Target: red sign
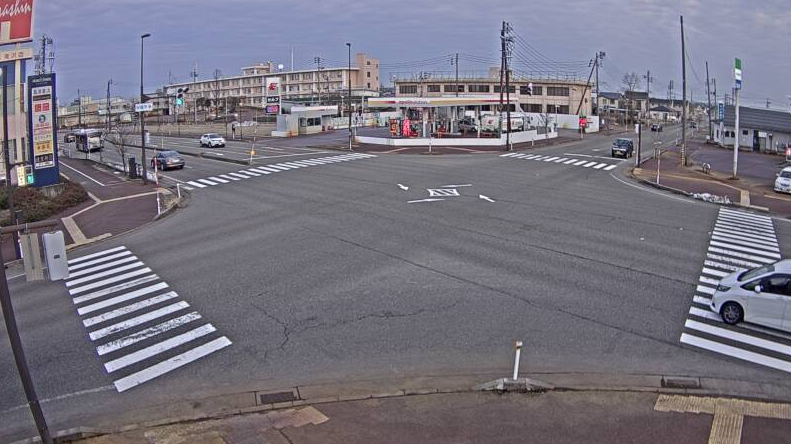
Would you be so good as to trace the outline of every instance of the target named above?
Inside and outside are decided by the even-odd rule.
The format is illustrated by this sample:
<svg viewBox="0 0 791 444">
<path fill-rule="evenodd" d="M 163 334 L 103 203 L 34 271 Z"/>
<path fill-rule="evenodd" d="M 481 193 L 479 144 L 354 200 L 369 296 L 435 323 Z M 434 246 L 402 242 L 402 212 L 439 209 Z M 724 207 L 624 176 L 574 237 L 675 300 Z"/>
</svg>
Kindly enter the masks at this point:
<svg viewBox="0 0 791 444">
<path fill-rule="evenodd" d="M 279 105 L 267 105 L 266 108 L 266 113 L 271 114 L 278 114 L 280 109 Z"/>
<path fill-rule="evenodd" d="M 0 45 L 5 44 L 32 41 L 34 0 L 0 0 Z"/>
</svg>

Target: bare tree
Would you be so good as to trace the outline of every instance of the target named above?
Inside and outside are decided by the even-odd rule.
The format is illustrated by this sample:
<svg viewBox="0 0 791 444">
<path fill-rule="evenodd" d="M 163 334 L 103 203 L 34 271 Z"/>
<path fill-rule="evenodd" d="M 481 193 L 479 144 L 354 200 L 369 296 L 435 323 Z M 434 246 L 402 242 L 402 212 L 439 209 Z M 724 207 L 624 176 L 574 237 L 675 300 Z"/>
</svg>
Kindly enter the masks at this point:
<svg viewBox="0 0 791 444">
<path fill-rule="evenodd" d="M 625 89 L 625 91 L 636 91 L 640 86 L 641 81 L 640 80 L 640 76 L 634 72 L 629 73 L 625 73 L 622 78 L 621 82 Z"/>
<path fill-rule="evenodd" d="M 122 125 L 118 124 L 109 134 L 106 135 L 105 140 L 111 142 L 121 157 L 124 172 L 127 172 L 127 168 L 126 157 L 127 151 L 131 144 L 133 139 L 137 134 L 136 125 Z"/>
<path fill-rule="evenodd" d="M 216 118 L 219 113 L 219 106 L 220 86 L 220 82 L 221 72 L 219 69 L 215 69 L 213 74 L 214 80 L 211 85 L 212 93 L 212 97 L 214 104 L 215 111 L 214 114 Z"/>
</svg>

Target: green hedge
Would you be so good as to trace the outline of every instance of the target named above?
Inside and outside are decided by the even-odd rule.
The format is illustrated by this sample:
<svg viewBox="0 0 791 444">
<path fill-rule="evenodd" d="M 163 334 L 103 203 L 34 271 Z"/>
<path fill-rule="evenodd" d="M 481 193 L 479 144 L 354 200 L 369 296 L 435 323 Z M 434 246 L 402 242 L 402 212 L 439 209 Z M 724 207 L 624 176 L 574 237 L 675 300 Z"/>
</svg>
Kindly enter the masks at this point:
<svg viewBox="0 0 791 444">
<path fill-rule="evenodd" d="M 80 204 L 88 199 L 88 194 L 81 186 L 72 182 L 62 179 L 64 185 L 64 189 L 62 193 L 54 198 L 50 198 L 41 193 L 39 189 L 31 187 L 14 188 L 14 198 L 15 210 L 22 210 L 22 218 L 27 222 L 33 222 L 45 220 L 58 213 L 70 207 Z M 8 210 L 7 193 L 7 189 L 3 186 L 0 190 L 0 209 Z M 6 217 L 0 223 L 2 226 L 11 225 L 11 217 Z"/>
</svg>

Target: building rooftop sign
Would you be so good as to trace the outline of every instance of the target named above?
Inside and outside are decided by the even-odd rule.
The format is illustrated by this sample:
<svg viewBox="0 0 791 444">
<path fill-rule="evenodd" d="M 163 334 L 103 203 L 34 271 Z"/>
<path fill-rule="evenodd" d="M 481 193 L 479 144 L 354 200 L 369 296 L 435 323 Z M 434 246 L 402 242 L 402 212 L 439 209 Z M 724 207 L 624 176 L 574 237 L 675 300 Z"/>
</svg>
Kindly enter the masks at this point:
<svg viewBox="0 0 791 444">
<path fill-rule="evenodd" d="M 34 0 L 0 0 L 0 45 L 32 41 Z"/>
<path fill-rule="evenodd" d="M 421 107 L 425 108 L 449 106 L 466 106 L 489 105 L 496 105 L 500 103 L 499 95 L 491 96 L 463 96 L 457 97 L 453 96 L 441 97 L 392 97 L 370 98 L 366 101 L 369 107 L 387 108 L 400 107 L 413 107 L 417 108 Z M 511 98 L 510 103 L 519 103 L 518 98 Z"/>
</svg>

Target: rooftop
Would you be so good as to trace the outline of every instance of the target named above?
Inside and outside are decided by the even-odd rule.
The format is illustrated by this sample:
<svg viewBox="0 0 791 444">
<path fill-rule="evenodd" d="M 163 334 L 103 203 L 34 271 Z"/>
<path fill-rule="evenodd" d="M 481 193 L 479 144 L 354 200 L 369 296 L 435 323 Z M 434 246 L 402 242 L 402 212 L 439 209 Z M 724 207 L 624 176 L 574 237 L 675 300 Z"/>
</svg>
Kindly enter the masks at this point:
<svg viewBox="0 0 791 444">
<path fill-rule="evenodd" d="M 740 127 L 754 129 L 787 133 L 791 133 L 791 116 L 788 112 L 759 108 L 751 108 L 739 106 Z M 726 126 L 735 126 L 735 106 L 727 105 L 725 108 L 724 122 Z"/>
</svg>

